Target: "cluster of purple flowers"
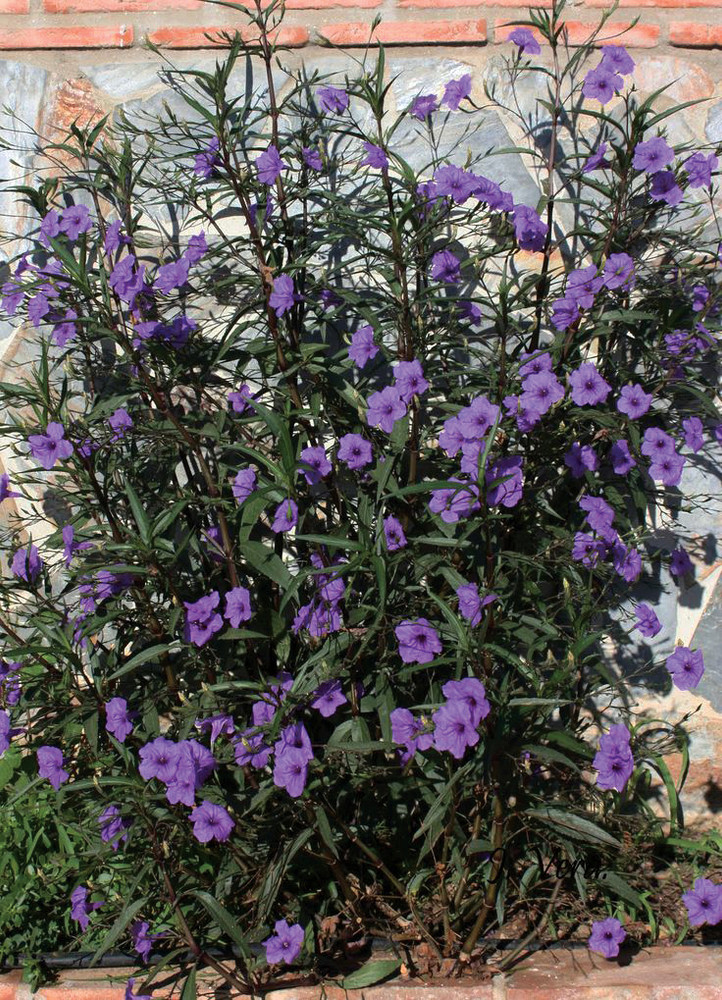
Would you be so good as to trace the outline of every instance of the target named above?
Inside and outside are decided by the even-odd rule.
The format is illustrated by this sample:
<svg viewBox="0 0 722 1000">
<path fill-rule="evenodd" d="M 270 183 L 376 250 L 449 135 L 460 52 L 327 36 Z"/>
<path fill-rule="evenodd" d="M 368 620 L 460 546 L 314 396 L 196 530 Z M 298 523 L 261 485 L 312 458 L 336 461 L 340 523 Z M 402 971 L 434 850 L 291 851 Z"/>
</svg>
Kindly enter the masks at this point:
<svg viewBox="0 0 722 1000">
<path fill-rule="evenodd" d="M 619 45 L 604 45 L 602 49 L 602 58 L 597 67 L 588 71 L 584 79 L 583 90 L 584 95 L 598 100 L 603 106 L 623 87 L 623 77 L 632 73 L 635 67 L 635 63 L 629 55 L 624 47 Z"/>
<path fill-rule="evenodd" d="M 584 519 L 592 532 L 579 532 L 575 534 L 572 551 L 572 557 L 586 567 L 592 569 L 603 559 L 611 557 L 614 570 L 628 583 L 634 582 L 642 572 L 642 560 L 640 552 L 632 546 L 625 545 L 612 525 L 615 515 L 614 509 L 601 497 L 585 495 L 579 501 L 579 508 L 586 513 Z"/>
<path fill-rule="evenodd" d="M 597 295 L 603 289 L 628 291 L 634 284 L 634 264 L 632 259 L 626 252 L 609 255 L 600 271 L 594 264 L 572 270 L 567 276 L 564 296 L 552 302 L 551 324 L 558 330 L 564 331 L 581 319 L 583 311 L 592 309 Z"/>
<path fill-rule="evenodd" d="M 405 748 L 399 759 L 403 767 L 412 757 L 417 750 L 423 751 L 433 747 L 440 751 L 447 751 L 458 760 L 463 758 L 467 748 L 475 746 L 480 740 L 478 728 L 482 720 L 488 716 L 491 710 L 482 681 L 469 677 L 456 681 L 447 681 L 441 689 L 447 701 L 434 711 L 431 720 L 424 717 L 418 719 L 406 708 L 395 708 L 390 714 L 393 741 Z"/>
<path fill-rule="evenodd" d="M 214 591 L 193 602 L 184 602 L 186 613 L 185 620 L 184 639 L 198 647 L 202 647 L 224 626 L 223 618 L 234 628 L 238 628 L 241 622 L 250 620 L 252 613 L 249 590 L 241 585 L 228 591 L 225 596 L 226 605 L 222 616 L 217 610 L 220 600 L 219 591 Z"/>
<path fill-rule="evenodd" d="M 181 803 L 190 807 L 194 806 L 197 792 L 214 771 L 217 764 L 212 752 L 196 740 L 183 740 L 177 743 L 160 736 L 142 746 L 139 752 L 140 757 L 139 772 L 144 779 L 150 780 L 154 777 L 166 786 L 166 798 L 172 804 Z"/>
</svg>

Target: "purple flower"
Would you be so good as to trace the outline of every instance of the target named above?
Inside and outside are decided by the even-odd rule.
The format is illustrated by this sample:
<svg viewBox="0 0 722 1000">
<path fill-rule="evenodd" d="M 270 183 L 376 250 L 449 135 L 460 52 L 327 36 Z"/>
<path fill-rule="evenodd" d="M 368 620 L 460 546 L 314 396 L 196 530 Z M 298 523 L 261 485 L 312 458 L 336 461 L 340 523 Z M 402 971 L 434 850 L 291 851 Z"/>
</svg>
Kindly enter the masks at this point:
<svg viewBox="0 0 722 1000">
<path fill-rule="evenodd" d="M 694 573 L 694 566 L 686 551 L 681 546 L 672 551 L 670 558 L 669 569 L 671 574 L 676 577 L 681 577 L 687 574 Z"/>
<path fill-rule="evenodd" d="M 521 355 L 520 362 L 519 375 L 522 380 L 529 378 L 530 376 L 552 371 L 552 357 L 547 351 L 537 352 L 525 352 Z"/>
<path fill-rule="evenodd" d="M 616 541 L 617 535 L 611 526 L 615 516 L 614 509 L 601 497 L 586 495 L 579 500 L 579 508 L 586 512 L 585 520 L 593 530 L 608 542 Z"/>
<path fill-rule="evenodd" d="M 139 772 L 145 780 L 150 780 L 154 777 L 166 785 L 170 784 L 175 778 L 178 765 L 179 750 L 178 745 L 164 737 L 160 736 L 140 748 L 139 754 L 141 761 L 139 765 Z"/>
<path fill-rule="evenodd" d="M 531 207 L 524 205 L 515 205 L 513 213 L 513 222 L 517 241 L 520 248 L 524 250 L 535 251 L 543 251 L 548 231 L 548 225 L 542 221 L 537 212 Z"/>
<path fill-rule="evenodd" d="M 610 450 L 610 458 L 615 474 L 626 475 L 637 463 L 630 454 L 628 442 L 624 439 L 620 439 L 615 441 Z"/>
<path fill-rule="evenodd" d="M 284 788 L 291 798 L 299 798 L 302 794 L 307 780 L 308 758 L 304 751 L 290 749 L 280 755 L 277 754 L 273 772 L 273 781 L 276 787 Z"/>
<path fill-rule="evenodd" d="M 675 443 L 673 438 L 660 428 L 656 426 L 652 426 L 645 430 L 641 447 L 641 453 L 649 457 L 654 461 L 658 461 L 661 456 L 675 453 Z"/>
<path fill-rule="evenodd" d="M 540 417 L 550 410 L 554 404 L 564 398 L 565 392 L 564 388 L 552 371 L 548 370 L 528 376 L 523 383 L 523 391 L 520 397 L 521 408 Z"/>
<path fill-rule="evenodd" d="M 215 136 L 210 139 L 208 144 L 202 152 L 196 154 L 194 164 L 194 173 L 202 178 L 206 179 L 210 178 L 216 165 L 219 161 L 218 153 L 220 145 L 219 139 Z"/>
<path fill-rule="evenodd" d="M 369 325 L 365 325 L 357 330 L 351 337 L 351 345 L 348 350 L 349 356 L 358 368 L 363 368 L 367 362 L 377 354 L 379 349 L 374 343 L 373 336 L 373 328 Z"/>
<path fill-rule="evenodd" d="M 583 477 L 587 471 L 593 472 L 597 470 L 598 466 L 598 458 L 595 451 L 591 446 L 587 445 L 582 446 L 579 442 L 574 442 L 564 456 L 564 462 L 569 468 L 572 475 L 577 478 Z"/>
<path fill-rule="evenodd" d="M 294 291 L 293 279 L 289 275 L 280 274 L 274 280 L 273 285 L 273 289 L 269 298 L 269 304 L 274 310 L 278 317 L 282 316 L 293 307 L 294 303 L 301 298 Z"/>
<path fill-rule="evenodd" d="M 613 724 L 607 734 L 603 734 L 600 738 L 600 747 L 593 761 L 594 768 L 598 771 L 597 786 L 603 789 L 615 789 L 621 793 L 634 770 L 634 762 L 629 743 L 630 739 L 630 731 L 622 724 Z"/>
<path fill-rule="evenodd" d="M 641 634 L 647 638 L 651 638 L 657 635 L 661 631 L 662 626 L 654 610 L 647 604 L 641 602 L 635 609 L 637 620 L 634 626 Z"/>
<path fill-rule="evenodd" d="M 145 265 L 141 265 L 138 269 L 134 270 L 137 261 L 134 255 L 129 254 L 117 263 L 110 275 L 109 284 L 119 298 L 127 303 L 132 307 L 137 297 L 146 287 L 144 281 Z"/>
<path fill-rule="evenodd" d="M 703 285 L 698 285 L 693 287 L 693 298 L 692 307 L 693 311 L 698 312 L 702 311 L 710 298 L 709 290 Z"/>
<path fill-rule="evenodd" d="M 65 782 L 69 779 L 69 773 L 63 767 L 64 761 L 62 752 L 59 748 L 51 746 L 42 746 L 37 749 L 38 771 L 40 776 L 48 779 L 53 787 L 58 790 L 61 784 Z"/>
<path fill-rule="evenodd" d="M 587 267 L 574 269 L 570 272 L 567 279 L 566 296 L 576 302 L 581 308 L 588 309 L 592 307 L 595 297 L 604 284 L 603 279 L 598 273 L 597 267 L 592 264 Z"/>
<path fill-rule="evenodd" d="M 686 459 L 675 451 L 660 454 L 656 456 L 649 468 L 649 474 L 652 479 L 656 481 L 661 481 L 664 485 L 672 487 L 678 486 L 681 480 L 683 468 L 685 464 Z"/>
<path fill-rule="evenodd" d="M 573 299 L 564 297 L 556 300 L 553 304 L 552 313 L 550 319 L 555 329 L 563 331 L 567 329 L 580 318 L 579 304 Z"/>
<path fill-rule="evenodd" d="M 319 108 L 323 111 L 335 112 L 340 114 L 348 108 L 349 100 L 347 93 L 343 89 L 330 86 L 320 87 L 316 92 L 316 97 L 318 101 Z"/>
<path fill-rule="evenodd" d="M 349 468 L 354 470 L 362 468 L 372 462 L 372 449 L 371 445 L 362 435 L 358 434 L 347 433 L 339 439 L 339 446 L 337 454 L 339 460 L 345 462 Z"/>
<path fill-rule="evenodd" d="M 577 532 L 574 537 L 574 541 L 572 549 L 572 558 L 588 568 L 593 569 L 604 556 L 606 552 L 606 546 L 603 540 L 596 538 L 590 534 L 582 532 Z"/>
<path fill-rule="evenodd" d="M 121 407 L 115 410 L 108 420 L 108 423 L 113 432 L 110 440 L 114 442 L 122 439 L 127 431 L 133 426 L 133 420 L 125 409 Z"/>
<path fill-rule="evenodd" d="M 77 336 L 77 328 L 74 321 L 77 319 L 77 313 L 72 309 L 68 309 L 65 314 L 64 320 L 53 327 L 52 334 L 53 341 L 59 348 L 63 348 L 72 340 Z"/>
<path fill-rule="evenodd" d="M 472 173 L 454 165 L 444 165 L 438 167 L 434 175 L 434 181 L 436 188 L 436 194 L 437 198 L 448 197 L 458 204 L 463 204 L 471 195 L 474 191 L 479 179 Z"/>
<path fill-rule="evenodd" d="M 166 935 L 160 933 L 154 934 L 149 934 L 150 924 L 146 921 L 135 921 L 130 925 L 130 930 L 133 948 L 141 957 L 144 963 L 148 963 L 150 956 L 153 942 L 161 938 Z"/>
<path fill-rule="evenodd" d="M 410 114 L 419 120 L 423 120 L 428 117 L 439 108 L 435 95 L 430 95 L 420 95 L 415 98 L 410 108 Z"/>
<path fill-rule="evenodd" d="M 191 237 L 184 255 L 185 259 L 191 264 L 198 263 L 207 252 L 208 248 L 205 232 L 201 232 Z"/>
<path fill-rule="evenodd" d="M 363 143 L 366 151 L 366 157 L 361 161 L 361 165 L 366 165 L 378 169 L 386 170 L 389 165 L 389 161 L 383 148 L 367 141 Z"/>
<path fill-rule="evenodd" d="M 25 292 L 21 284 L 8 280 L 2 286 L 2 307 L 10 316 L 14 315 L 18 307 L 25 297 Z"/>
<path fill-rule="evenodd" d="M 475 746 L 479 740 L 473 713 L 466 699 L 462 698 L 453 698 L 433 713 L 434 731 L 434 747 L 440 751 L 447 750 L 457 759 L 463 759 L 467 747 Z"/>
<path fill-rule="evenodd" d="M 77 921 L 80 925 L 82 932 L 85 932 L 89 923 L 89 913 L 101 907 L 104 903 L 100 902 L 89 904 L 87 900 L 87 888 L 84 886 L 78 886 L 72 892 L 70 896 L 71 906 L 71 918 Z"/>
<path fill-rule="evenodd" d="M 128 242 L 128 239 L 122 233 L 122 220 L 118 219 L 108 225 L 106 230 L 106 234 L 104 238 L 104 251 L 109 258 L 114 252 L 118 250 L 122 243 Z"/>
<path fill-rule="evenodd" d="M 73 241 L 77 239 L 80 234 L 86 232 L 92 228 L 92 222 L 90 218 L 88 208 L 84 205 L 73 205 L 63 210 L 60 225 L 60 230 L 66 234 L 69 240 Z"/>
<path fill-rule="evenodd" d="M 471 74 L 465 74 L 457 80 L 453 80 L 448 82 L 445 87 L 441 103 L 452 110 L 457 110 L 462 100 L 470 96 L 472 87 Z"/>
<path fill-rule="evenodd" d="M 582 173 L 586 173 L 591 172 L 601 167 L 610 165 L 604 158 L 607 148 L 607 142 L 602 142 L 587 158 L 582 168 Z"/>
<path fill-rule="evenodd" d="M 34 582 L 39 575 L 44 565 L 37 548 L 34 544 L 30 543 L 26 549 L 18 549 L 15 554 L 11 566 L 11 570 L 15 576 L 28 582 Z"/>
<path fill-rule="evenodd" d="M 51 247 L 50 240 L 57 237 L 60 232 L 60 216 L 56 210 L 51 209 L 42 219 L 39 231 L 40 242 L 47 247 Z"/>
<path fill-rule="evenodd" d="M 421 617 L 414 620 L 405 620 L 395 627 L 395 633 L 399 643 L 399 654 L 404 663 L 427 663 L 432 661 L 436 655 L 442 653 L 442 645 L 437 632 L 426 618 Z"/>
<path fill-rule="evenodd" d="M 269 145 L 266 151 L 256 158 L 256 162 L 258 169 L 258 177 L 261 182 L 266 185 L 273 185 L 284 169 L 287 169 L 288 165 L 282 160 L 278 150 L 275 145 Z"/>
<path fill-rule="evenodd" d="M 450 283 L 457 282 L 460 278 L 460 263 L 457 257 L 451 252 L 447 250 L 437 252 L 433 255 L 431 265 L 431 273 L 434 280 Z"/>
<path fill-rule="evenodd" d="M 677 185 L 674 173 L 670 170 L 663 170 L 654 174 L 650 187 L 650 198 L 655 201 L 663 201 L 671 207 L 678 205 L 682 201 L 683 195 L 681 188 Z"/>
<path fill-rule="evenodd" d="M 500 459 L 489 465 L 485 475 L 485 480 L 487 488 L 487 502 L 490 507 L 501 505 L 507 508 L 511 508 L 517 505 L 522 499 L 522 493 L 523 475 L 522 471 L 523 459 L 519 455 Z"/>
<path fill-rule="evenodd" d="M 604 402 L 612 388 L 601 375 L 593 363 L 585 363 L 570 374 L 569 378 L 572 400 L 577 406 L 588 405 L 597 405 Z"/>
<path fill-rule="evenodd" d="M 609 44 L 602 47 L 602 59 L 599 65 L 610 72 L 622 75 L 629 75 L 634 71 L 635 65 L 634 61 L 623 46 L 614 44 Z"/>
<path fill-rule="evenodd" d="M 130 977 L 127 983 L 124 1000 L 154 1000 L 149 994 L 134 994 L 133 989 L 136 978 Z"/>
<path fill-rule="evenodd" d="M 478 679 L 466 677 L 460 680 L 452 680 L 445 683 L 441 690 L 449 703 L 456 700 L 463 702 L 470 716 L 471 724 L 475 727 L 490 714 L 491 707 L 486 697 L 485 687 Z M 495 595 L 490 595 L 493 600 Z"/>
<path fill-rule="evenodd" d="M 228 840 L 235 823 L 228 813 L 223 807 L 205 800 L 200 805 L 194 808 L 190 815 L 190 820 L 193 825 L 193 835 L 199 842 L 204 843 L 214 840 L 221 842 Z"/>
<path fill-rule="evenodd" d="M 321 155 L 318 149 L 311 147 L 302 147 L 302 153 L 303 161 L 306 166 L 316 171 L 320 171 L 323 167 Z"/>
<path fill-rule="evenodd" d="M 683 420 L 684 438 L 686 446 L 696 453 L 704 446 L 703 423 L 698 417 L 690 417 Z"/>
<path fill-rule="evenodd" d="M 43 293 L 39 293 L 29 300 L 27 308 L 28 316 L 36 328 L 38 328 L 43 318 L 47 315 L 50 310 L 50 306 L 47 297 Z"/>
<path fill-rule="evenodd" d="M 641 385 L 629 383 L 621 389 L 620 396 L 616 403 L 616 407 L 618 411 L 625 414 L 631 419 L 637 419 L 647 413 L 653 400 L 652 394 L 646 393 Z"/>
<path fill-rule="evenodd" d="M 603 272 L 604 285 L 611 290 L 623 287 L 627 289 L 631 288 L 634 283 L 635 278 L 634 271 L 634 263 L 631 257 L 625 253 L 619 253 L 617 254 L 611 254 L 604 265 Z"/>
<path fill-rule="evenodd" d="M 301 465 L 300 470 L 309 485 L 317 484 L 327 475 L 332 471 L 332 466 L 326 454 L 325 449 L 321 446 L 309 446 L 302 450 L 300 454 Z"/>
<path fill-rule="evenodd" d="M 196 720 L 195 727 L 200 733 L 206 733 L 210 731 L 210 746 L 212 747 L 222 733 L 230 737 L 234 735 L 235 731 L 235 725 L 232 717 L 224 714 L 218 714 L 201 720 Z"/>
<path fill-rule="evenodd" d="M 638 170 L 653 174 L 667 167 L 674 160 L 674 152 L 663 138 L 657 137 L 650 140 L 641 142 L 636 145 L 633 160 L 633 167 Z"/>
<path fill-rule="evenodd" d="M 300 952 L 304 938 L 304 929 L 298 924 L 289 925 L 286 920 L 278 920 L 274 926 L 275 934 L 262 942 L 266 950 L 266 959 L 269 965 L 283 962 L 292 963 Z"/>
<path fill-rule="evenodd" d="M 625 546 L 621 541 L 616 541 L 612 547 L 612 555 L 615 572 L 627 582 L 632 583 L 638 578 L 642 570 L 642 562 L 640 553 L 632 547 Z"/>
<path fill-rule="evenodd" d="M 105 706 L 106 712 L 106 730 L 112 734 L 119 742 L 123 743 L 133 730 L 133 724 L 132 720 L 133 714 L 129 712 L 126 700 L 120 697 L 114 697 L 107 702 Z"/>
<path fill-rule="evenodd" d="M 450 481 L 457 482 L 458 486 L 450 488 L 443 488 L 431 491 L 431 499 L 428 506 L 433 513 L 438 513 L 443 521 L 450 524 L 458 522 L 461 517 L 466 517 L 471 511 L 480 508 L 478 487 L 457 477 L 450 477 Z"/>
<path fill-rule="evenodd" d="M 397 518 L 390 514 L 383 522 L 383 527 L 387 550 L 390 552 L 403 548 L 407 545 L 407 540 L 401 524 Z"/>
<path fill-rule="evenodd" d="M 226 605 L 224 613 L 225 618 L 233 628 L 238 628 L 242 622 L 247 621 L 252 617 L 252 612 L 250 600 L 250 593 L 248 589 L 242 586 L 238 586 L 227 592 L 225 596 L 226 600 Z"/>
<path fill-rule="evenodd" d="M 417 749 L 423 751 L 432 746 L 433 742 L 433 733 L 423 731 L 425 724 L 423 719 L 416 719 L 408 709 L 402 708 L 396 708 L 389 714 L 392 730 L 392 740 L 396 743 L 406 747 L 406 753 L 402 755 L 402 765 L 407 763 L 413 756 Z"/>
<path fill-rule="evenodd" d="M 248 385 L 244 383 L 239 390 L 229 392 L 227 397 L 235 413 L 242 413 L 247 409 L 254 411 L 251 401 L 252 397 L 250 393 L 250 389 Z"/>
<path fill-rule="evenodd" d="M 626 933 L 618 919 L 611 917 L 601 921 L 597 921 L 592 924 L 592 930 L 588 942 L 589 949 L 602 954 L 605 958 L 610 959 L 616 957 L 619 953 L 619 947 L 626 937 Z"/>
<path fill-rule="evenodd" d="M 378 427 L 386 433 L 391 434 L 395 422 L 406 415 L 406 406 L 400 396 L 398 389 L 394 386 L 387 386 L 381 391 L 371 394 L 368 398 L 367 420 L 369 425 Z"/>
<path fill-rule="evenodd" d="M 473 399 L 468 406 L 463 408 L 457 416 L 458 426 L 465 441 L 480 441 L 499 419 L 500 411 L 499 407 L 491 402 L 486 396 L 481 395 Z"/>
<path fill-rule="evenodd" d="M 522 27 L 517 27 L 509 33 L 507 40 L 518 46 L 520 54 L 536 55 L 541 53 L 541 48 L 533 33 L 530 29 Z"/>
<path fill-rule="evenodd" d="M 245 502 L 252 494 L 256 489 L 257 479 L 255 469 L 249 467 L 239 470 L 234 479 L 232 489 L 233 495 L 239 504 Z"/>
<path fill-rule="evenodd" d="M 624 82 L 621 76 L 601 64 L 595 68 L 589 70 L 584 79 L 583 88 L 584 96 L 598 100 L 603 105 L 609 102 L 622 87 Z"/>
<path fill-rule="evenodd" d="M 194 602 L 183 602 L 186 609 L 185 639 L 200 647 L 204 645 L 218 631 L 223 627 L 223 621 L 220 614 L 216 613 L 214 609 L 218 606 L 220 598 L 216 590 Z"/>
<path fill-rule="evenodd" d="M 711 153 L 707 155 L 701 152 L 696 152 L 685 162 L 684 167 L 688 176 L 688 186 L 691 188 L 696 188 L 704 186 L 709 187 L 711 184 L 711 174 L 718 168 L 718 160 L 715 154 Z"/>
<path fill-rule="evenodd" d="M 403 402 L 410 403 L 414 395 L 421 396 L 429 387 L 429 383 L 424 377 L 423 371 L 420 363 L 417 359 L 410 361 L 401 361 L 393 366 L 393 370 L 395 378 L 395 385 Z"/>
<path fill-rule="evenodd" d="M 482 616 L 481 614 L 482 604 L 477 585 L 473 583 L 466 583 L 456 587 L 456 593 L 459 603 L 459 613 L 470 622 L 472 626 L 476 626 L 480 624 Z"/>
<path fill-rule="evenodd" d="M 310 706 L 319 711 L 322 716 L 329 717 L 334 714 L 341 705 L 347 703 L 348 700 L 343 693 L 340 680 L 328 680 L 321 683 L 314 693 L 315 697 Z"/>
<path fill-rule="evenodd" d="M 110 843 L 113 851 L 117 851 L 119 845 L 122 841 L 127 840 L 127 830 L 131 824 L 130 820 L 122 818 L 120 811 L 117 806 L 111 804 L 107 806 L 97 819 L 100 826 L 101 840 L 105 843 Z"/>
<path fill-rule="evenodd" d="M 695 879 L 693 889 L 682 895 L 682 901 L 687 909 L 690 926 L 700 926 L 704 924 L 715 925 L 722 922 L 722 885 L 715 884 L 711 880 L 701 877 Z"/>
<path fill-rule="evenodd" d="M 697 687 L 704 673 L 704 664 L 702 650 L 692 650 L 688 647 L 678 645 L 675 650 L 666 660 L 666 667 L 672 677 L 674 685 L 680 690 L 688 690 Z"/>
<path fill-rule="evenodd" d="M 280 503 L 276 509 L 272 526 L 272 530 L 276 533 L 286 532 L 296 527 L 298 520 L 298 508 L 296 503 L 292 499 L 288 498 Z"/>
<path fill-rule="evenodd" d="M 163 294 L 169 294 L 172 290 L 183 287 L 187 282 L 190 265 L 190 260 L 186 257 L 181 257 L 178 259 L 160 266 L 156 273 L 154 281 L 154 288 Z"/>
<path fill-rule="evenodd" d="M 57 461 L 69 458 L 73 452 L 73 445 L 64 437 L 65 430 L 62 424 L 57 422 L 50 422 L 47 426 L 45 435 L 30 435 L 28 441 L 32 457 L 36 459 L 45 470 L 51 470 Z"/>
</svg>

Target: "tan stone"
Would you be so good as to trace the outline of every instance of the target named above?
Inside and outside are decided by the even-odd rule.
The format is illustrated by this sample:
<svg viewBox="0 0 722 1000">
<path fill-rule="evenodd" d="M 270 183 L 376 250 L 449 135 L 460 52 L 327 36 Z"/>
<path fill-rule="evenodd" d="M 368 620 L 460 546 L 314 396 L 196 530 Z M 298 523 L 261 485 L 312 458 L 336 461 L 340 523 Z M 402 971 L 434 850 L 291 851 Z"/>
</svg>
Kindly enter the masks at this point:
<svg viewBox="0 0 722 1000">
<path fill-rule="evenodd" d="M 651 93 L 670 83 L 664 95 L 674 102 L 682 102 L 706 98 L 713 95 L 715 86 L 711 76 L 698 65 L 690 61 L 672 56 L 657 56 L 640 59 L 635 68 L 633 79 L 638 89 L 646 93 Z"/>
</svg>

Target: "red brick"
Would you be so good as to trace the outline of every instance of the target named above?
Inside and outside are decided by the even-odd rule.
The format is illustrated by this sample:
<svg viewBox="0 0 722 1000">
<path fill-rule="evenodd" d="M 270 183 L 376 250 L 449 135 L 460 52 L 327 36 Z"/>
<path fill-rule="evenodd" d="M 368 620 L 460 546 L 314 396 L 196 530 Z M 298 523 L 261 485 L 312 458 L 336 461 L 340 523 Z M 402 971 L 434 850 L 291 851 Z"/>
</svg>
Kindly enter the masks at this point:
<svg viewBox="0 0 722 1000">
<path fill-rule="evenodd" d="M 595 39 L 595 45 L 612 42 L 634 48 L 649 48 L 658 45 L 661 28 L 657 25 L 639 24 L 632 27 L 629 22 L 623 22 L 613 21 L 606 24 L 604 28 Z M 589 39 L 596 27 L 594 22 L 565 21 L 570 46 L 583 44 Z"/>
<path fill-rule="evenodd" d="M 147 36 L 149 41 L 161 47 L 180 49 L 211 48 L 226 45 L 225 39 L 218 37 L 221 31 L 233 35 L 237 30 L 246 43 L 259 39 L 255 28 L 235 25 L 219 26 L 169 27 L 151 31 Z M 296 47 L 305 45 L 309 39 L 308 30 L 300 27 L 285 27 L 269 32 L 269 39 L 279 45 Z"/>
<path fill-rule="evenodd" d="M 203 0 L 43 0 L 44 10 L 48 13 L 91 12 L 104 13 L 108 12 L 121 13 L 136 13 L 148 11 L 155 11 L 180 9 L 187 10 L 200 8 Z"/>
<path fill-rule="evenodd" d="M 624 8 L 628 7 L 641 8 L 668 8 L 680 9 L 700 7 L 705 8 L 717 8 L 722 7 L 722 0 L 618 0 L 619 6 Z M 586 6 L 594 8 L 608 8 L 610 4 L 609 0 L 583 0 Z"/>
<path fill-rule="evenodd" d="M 27 14 L 29 11 L 29 0 L 0 0 L 0 14 Z"/>
<path fill-rule="evenodd" d="M 482 43 L 486 41 L 486 20 L 454 20 L 410 22 L 383 22 L 376 27 L 371 40 L 390 45 L 438 44 L 465 44 Z M 364 46 L 369 42 L 370 30 L 369 24 L 364 22 L 347 22 L 328 25 L 316 30 L 320 36 L 337 45 L 344 46 Z"/>
<path fill-rule="evenodd" d="M 501 18 L 494 21 L 494 41 L 498 43 L 503 43 L 508 41 L 508 34 L 517 27 L 523 27 L 527 30 L 531 31 L 536 40 L 543 45 L 545 41 L 538 29 L 524 25 L 519 25 L 515 23 L 510 23 L 506 18 Z"/>
<path fill-rule="evenodd" d="M 67 27 L 29 28 L 17 30 L 0 30 L 0 50 L 41 49 L 55 49 L 114 48 L 128 47 L 133 41 L 133 30 L 131 26 L 93 27 L 69 26 Z"/>
<path fill-rule="evenodd" d="M 326 9 L 338 7 L 366 9 L 375 8 L 381 6 L 383 0 L 287 0 L 285 5 L 287 9 Z"/>
<path fill-rule="evenodd" d="M 669 40 L 671 45 L 676 46 L 701 48 L 722 47 L 722 24 L 713 25 L 701 23 L 673 21 L 669 26 Z"/>
<path fill-rule="evenodd" d="M 397 0 L 397 6 L 401 8 L 420 9 L 438 9 L 462 7 L 496 7 L 510 7 L 519 8 L 524 6 L 522 0 Z M 552 0 L 533 0 L 531 6 L 548 8 L 552 7 Z M 608 5 L 608 0 L 604 2 Z"/>
</svg>

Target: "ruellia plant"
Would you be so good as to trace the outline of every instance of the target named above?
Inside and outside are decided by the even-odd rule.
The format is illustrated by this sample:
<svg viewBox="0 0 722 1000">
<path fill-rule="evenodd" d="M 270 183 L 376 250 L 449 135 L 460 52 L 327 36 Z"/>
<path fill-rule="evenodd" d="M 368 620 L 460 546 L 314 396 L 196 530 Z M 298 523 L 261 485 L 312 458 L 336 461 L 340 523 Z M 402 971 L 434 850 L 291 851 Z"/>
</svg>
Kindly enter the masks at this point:
<svg viewBox="0 0 722 1000">
<path fill-rule="evenodd" d="M 210 72 L 166 69 L 163 76 L 185 108 L 72 127 L 62 141 L 38 143 L 33 177 L 13 191 L 36 221 L 2 288 L 4 312 L 21 325 L 32 360 L 6 368 L 3 400 L 5 573 L 1 596 L 3 808 L 18 813 L 40 790 L 56 789 L 57 862 L 71 873 L 56 903 L 74 948 L 135 951 L 149 966 L 146 982 L 129 981 L 130 1000 L 170 963 L 187 970 L 184 1000 L 194 996 L 196 967 L 210 966 L 236 990 L 263 991 L 291 963 L 308 975 L 362 986 L 429 957 L 455 959 L 455 971 L 490 957 L 510 920 L 522 942 L 500 959 L 503 968 L 535 937 L 590 935 L 589 946 L 612 958 L 623 939 L 690 930 L 657 906 L 653 873 L 683 856 L 689 878 L 676 892 L 694 927 L 722 920 L 718 839 L 685 839 L 678 795 L 688 759 L 686 729 L 636 707 L 646 683 L 694 691 L 704 673 L 703 650 L 679 646 L 661 661 L 650 644 L 661 623 L 635 588 L 667 566 L 679 581 L 695 569 L 684 544 L 651 544 L 650 529 L 693 502 L 684 480 L 722 435 L 714 398 L 720 296 L 715 149 L 674 145 L 665 131 L 684 105 L 659 111 L 636 91 L 633 58 L 615 42 L 568 48 L 560 1 L 513 31 L 506 95 L 478 95 L 468 74 L 398 107 L 381 45 L 370 44 L 343 78 L 289 69 L 274 39 L 283 6 L 259 6 Z M 538 187 L 535 204 L 483 175 L 492 152 L 474 153 L 473 136 L 496 97 L 526 139 L 514 149 Z M 348 970 L 373 937 L 386 938 L 399 956 Z M 514 96 L 528 74 L 542 83 L 533 109 Z M 675 785 L 668 755 L 682 762 Z"/>
</svg>

